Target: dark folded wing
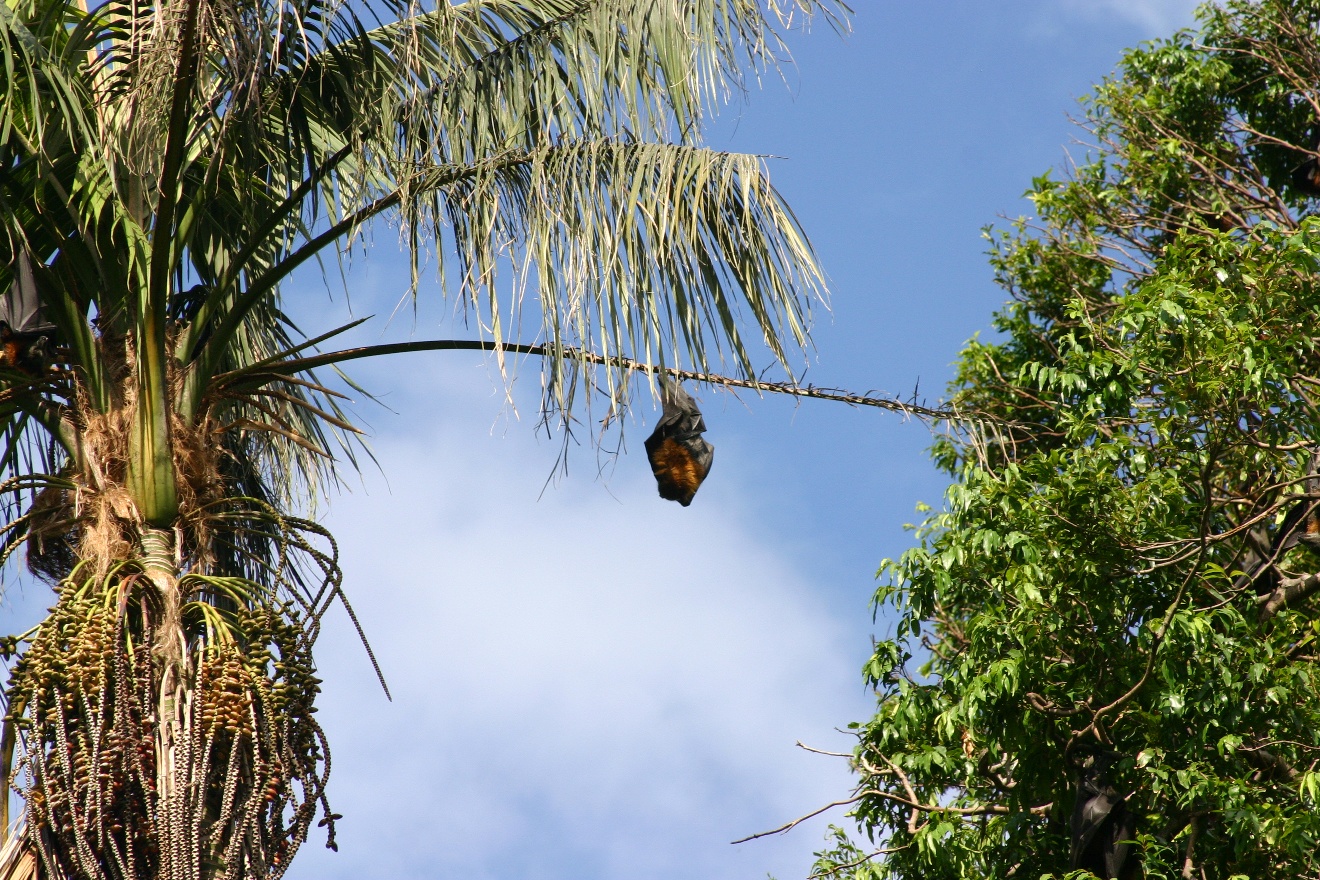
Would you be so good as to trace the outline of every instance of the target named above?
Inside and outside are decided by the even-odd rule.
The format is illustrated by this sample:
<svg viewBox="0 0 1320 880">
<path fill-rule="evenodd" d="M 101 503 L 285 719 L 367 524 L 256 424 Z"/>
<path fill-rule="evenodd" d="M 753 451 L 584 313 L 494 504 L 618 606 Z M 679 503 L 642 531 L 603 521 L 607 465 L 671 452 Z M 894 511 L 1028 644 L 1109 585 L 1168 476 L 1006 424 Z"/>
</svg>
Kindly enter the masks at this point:
<svg viewBox="0 0 1320 880">
<path fill-rule="evenodd" d="M 1119 800 L 1116 795 L 1104 791 L 1095 793 L 1084 801 L 1074 813 L 1072 827 L 1072 840 L 1071 861 L 1074 868 L 1081 867 L 1081 863 L 1096 836 L 1104 825 L 1115 805 Z M 1084 791 L 1078 795 L 1083 796 Z"/>
<path fill-rule="evenodd" d="M 53 329 L 53 325 L 44 321 L 42 306 L 36 283 L 34 270 L 30 258 L 25 254 L 20 254 L 16 263 L 9 288 L 0 298 L 0 319 L 6 322 L 15 333 L 34 333 Z"/>
</svg>

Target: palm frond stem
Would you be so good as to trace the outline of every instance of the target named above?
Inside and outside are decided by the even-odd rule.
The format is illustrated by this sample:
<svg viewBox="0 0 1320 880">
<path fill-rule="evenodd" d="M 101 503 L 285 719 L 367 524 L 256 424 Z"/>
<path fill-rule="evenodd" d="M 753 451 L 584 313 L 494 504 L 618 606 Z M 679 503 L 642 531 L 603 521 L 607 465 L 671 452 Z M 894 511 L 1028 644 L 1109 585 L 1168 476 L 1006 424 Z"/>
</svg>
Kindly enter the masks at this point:
<svg viewBox="0 0 1320 880">
<path fill-rule="evenodd" d="M 503 352 L 542 357 L 556 357 L 588 364 L 659 375 L 721 387 L 746 389 L 762 393 L 782 394 L 800 398 L 831 400 L 854 406 L 876 407 L 931 421 L 963 421 L 973 416 L 945 407 L 930 407 L 870 393 L 859 394 L 836 388 L 826 388 L 789 382 L 768 382 L 656 365 L 621 356 L 605 356 L 575 348 L 527 344 L 498 343 L 488 340 L 436 340 L 366 346 L 232 371 L 215 377 L 212 387 L 214 391 L 259 387 L 269 381 L 286 381 L 293 374 L 320 367 L 358 359 L 417 352 L 451 350 Z"/>
</svg>

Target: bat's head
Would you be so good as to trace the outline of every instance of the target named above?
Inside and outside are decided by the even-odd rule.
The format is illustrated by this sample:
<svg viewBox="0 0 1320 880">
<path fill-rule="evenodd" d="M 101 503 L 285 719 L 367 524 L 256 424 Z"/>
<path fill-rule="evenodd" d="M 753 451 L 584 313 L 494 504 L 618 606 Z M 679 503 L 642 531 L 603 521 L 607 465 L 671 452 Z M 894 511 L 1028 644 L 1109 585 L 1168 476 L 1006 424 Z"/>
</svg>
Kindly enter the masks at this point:
<svg viewBox="0 0 1320 880">
<path fill-rule="evenodd" d="M 50 359 L 49 341 L 47 337 L 43 335 L 37 338 L 28 349 L 27 356 L 28 360 L 38 368 L 42 372 L 48 364 Z"/>
</svg>

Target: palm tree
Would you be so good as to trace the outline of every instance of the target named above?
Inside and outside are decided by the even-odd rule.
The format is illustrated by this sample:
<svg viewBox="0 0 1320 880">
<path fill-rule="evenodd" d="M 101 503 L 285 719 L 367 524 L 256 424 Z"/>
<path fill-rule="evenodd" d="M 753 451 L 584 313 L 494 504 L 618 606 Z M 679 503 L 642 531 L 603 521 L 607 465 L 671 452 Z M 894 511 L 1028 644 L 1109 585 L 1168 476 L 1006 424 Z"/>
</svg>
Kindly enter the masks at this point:
<svg viewBox="0 0 1320 880">
<path fill-rule="evenodd" d="M 55 607 L 39 626 L 0 645 L 18 658 L 7 688 L 0 765 L 23 799 L 22 828 L 6 842 L 0 876 L 143 878 L 280 877 L 319 815 L 333 845 L 334 818 L 324 795 L 329 753 L 313 713 L 318 686 L 311 652 L 324 611 L 343 596 L 333 537 L 299 514 L 359 452 L 342 396 L 319 374 L 351 358 L 423 348 L 470 347 L 543 355 L 546 413 L 564 419 L 592 388 L 613 410 L 628 403 L 630 370 L 653 376 L 722 370 L 750 379 L 762 344 L 786 367 L 805 343 L 810 303 L 824 287 L 811 248 L 756 157 L 713 152 L 699 146 L 704 112 L 783 56 L 782 28 L 817 14 L 839 25 L 847 9 L 833 0 L 473 0 L 428 11 L 397 0 L 168 0 L 154 5 L 131 0 L 0 0 L 0 292 L 0 432 L 0 561 L 23 547 L 30 569 L 58 586 Z M 481 338 L 327 352 L 342 326 L 305 336 L 290 323 L 279 291 L 297 267 L 349 249 L 372 221 L 394 222 L 409 245 L 415 276 L 433 251 L 443 291 L 467 304 Z M 541 324 L 537 341 L 507 339 L 507 328 L 525 326 L 522 307 Z"/>
</svg>

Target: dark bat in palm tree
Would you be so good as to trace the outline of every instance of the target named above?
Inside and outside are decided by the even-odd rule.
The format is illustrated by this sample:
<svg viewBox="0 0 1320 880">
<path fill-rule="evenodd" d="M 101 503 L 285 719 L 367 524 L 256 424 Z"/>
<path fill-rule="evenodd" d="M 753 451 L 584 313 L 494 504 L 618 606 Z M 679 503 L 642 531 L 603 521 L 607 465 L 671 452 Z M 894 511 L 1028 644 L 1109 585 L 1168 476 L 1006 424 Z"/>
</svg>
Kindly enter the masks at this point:
<svg viewBox="0 0 1320 880">
<path fill-rule="evenodd" d="M 650 437 L 645 442 L 645 448 L 662 498 L 677 501 L 685 507 L 689 505 L 708 473 L 713 459 L 713 446 L 701 436 L 706 430 L 704 420 L 695 402 L 680 385 L 665 386 L 662 391 L 663 410 L 661 418 Z"/>
<path fill-rule="evenodd" d="M 49 360 L 48 346 L 55 328 L 45 320 L 31 260 L 26 254 L 20 254 L 14 266 L 13 276 L 8 290 L 0 299 L 0 366 L 36 376 L 44 373 Z"/>
</svg>

